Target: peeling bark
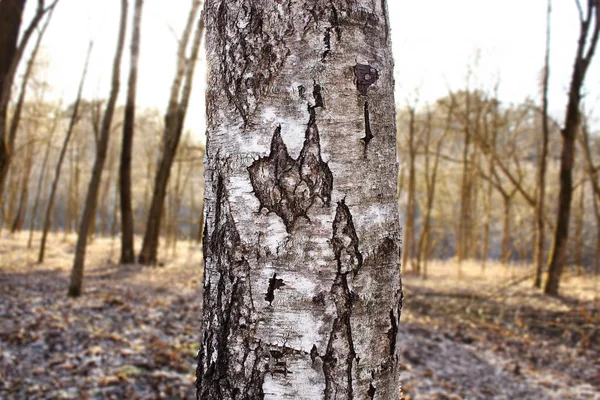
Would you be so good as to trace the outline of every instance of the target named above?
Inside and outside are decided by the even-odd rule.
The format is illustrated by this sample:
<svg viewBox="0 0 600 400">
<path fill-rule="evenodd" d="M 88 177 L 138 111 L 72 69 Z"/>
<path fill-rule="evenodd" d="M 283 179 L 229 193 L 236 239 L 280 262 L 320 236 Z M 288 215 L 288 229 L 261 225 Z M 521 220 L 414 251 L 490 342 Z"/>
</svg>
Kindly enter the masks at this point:
<svg viewBox="0 0 600 400">
<path fill-rule="evenodd" d="M 388 36 L 385 3 L 368 0 L 317 0 L 308 4 L 286 0 L 206 1 L 207 55 L 209 62 L 207 104 L 208 129 L 207 134 L 204 250 L 205 256 L 203 331 L 197 371 L 197 399 L 329 399 L 342 400 L 391 399 L 399 397 L 399 360 L 396 351 L 402 294 L 400 276 L 400 233 L 396 198 L 397 176 L 392 56 Z"/>
</svg>

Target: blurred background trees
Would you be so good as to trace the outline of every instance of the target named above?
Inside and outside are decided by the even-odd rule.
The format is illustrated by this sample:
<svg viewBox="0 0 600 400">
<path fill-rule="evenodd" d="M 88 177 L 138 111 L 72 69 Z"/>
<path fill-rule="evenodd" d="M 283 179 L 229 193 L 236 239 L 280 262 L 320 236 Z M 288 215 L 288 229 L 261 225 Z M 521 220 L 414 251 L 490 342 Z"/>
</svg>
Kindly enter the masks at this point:
<svg viewBox="0 0 600 400">
<path fill-rule="evenodd" d="M 549 264 L 554 277 L 546 293 L 558 294 L 561 268 L 572 265 L 575 272 L 600 271 L 600 141 L 597 100 L 597 78 L 587 83 L 585 72 L 598 66 L 593 52 L 598 39 L 600 6 L 596 0 L 585 0 L 572 5 L 580 29 L 572 45 L 577 58 L 560 61 L 572 68 L 572 85 L 563 88 L 571 97 L 549 109 L 549 75 L 557 69 L 566 68 L 550 58 L 553 47 L 550 37 L 551 3 L 547 2 L 546 22 L 544 58 L 525 60 L 541 69 L 539 91 L 518 102 L 509 102 L 499 94 L 509 78 L 481 79 L 478 60 L 464 68 L 464 84 L 447 89 L 446 94 L 435 100 L 421 98 L 418 92 L 410 102 L 397 99 L 398 152 L 400 165 L 399 202 L 403 211 L 404 240 L 403 271 L 427 277 L 427 263 L 433 259 L 454 259 L 459 277 L 463 261 L 475 260 L 484 271 L 489 259 L 530 268 L 532 283 L 539 288 L 548 278 L 542 274 Z M 37 248 L 42 232 L 79 233 L 96 152 L 104 134 L 112 136 L 95 183 L 90 187 L 98 192 L 86 242 L 100 236 L 119 237 L 124 230 L 122 262 L 132 262 L 133 237 L 142 240 L 138 263 L 160 264 L 159 248 L 175 252 L 177 240 L 199 241 L 202 235 L 204 134 L 185 126 L 187 105 L 194 83 L 194 69 L 201 55 L 202 1 L 187 1 L 177 29 L 173 29 L 174 53 L 162 55 L 175 70 L 167 72 L 172 87 L 162 95 L 164 109 L 135 100 L 135 90 L 126 98 L 124 89 L 116 99 L 113 118 L 102 128 L 109 86 L 92 78 L 84 86 L 97 88 L 93 96 L 88 88 L 77 102 L 74 93 L 64 92 L 61 100 L 50 94 L 57 84 L 48 74 L 52 54 L 44 45 L 44 36 L 62 2 L 0 0 L 0 15 L 6 15 L 0 28 L 0 85 L 5 101 L 0 103 L 0 234 L 5 235 L 28 229 L 29 248 Z M 151 48 L 150 31 L 143 26 L 125 38 L 125 46 L 131 46 L 131 53 L 117 75 L 135 86 L 134 59 L 139 59 L 140 74 L 153 68 L 144 64 L 144 43 Z M 141 16 L 141 1 L 130 0 L 129 27 Z M 571 160 L 569 181 L 565 180 L 565 157 Z M 73 64 L 82 64 L 83 54 L 72 54 Z M 92 63 L 91 69 L 108 69 L 108 63 Z M 110 15 L 116 35 L 118 15 Z M 569 147 L 567 156 L 562 152 L 565 142 Z M 194 108 L 192 118 L 202 113 Z"/>
</svg>

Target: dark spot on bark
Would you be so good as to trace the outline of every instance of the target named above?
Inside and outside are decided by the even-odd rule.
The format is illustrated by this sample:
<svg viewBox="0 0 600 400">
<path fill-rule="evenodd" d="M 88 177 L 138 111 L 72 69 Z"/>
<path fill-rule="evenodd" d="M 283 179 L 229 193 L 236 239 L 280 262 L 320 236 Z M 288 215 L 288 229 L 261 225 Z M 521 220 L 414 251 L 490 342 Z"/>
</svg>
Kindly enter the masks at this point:
<svg viewBox="0 0 600 400">
<path fill-rule="evenodd" d="M 368 392 L 367 393 L 371 400 L 373 400 L 376 392 L 376 388 L 374 387 L 372 383 L 370 383 Z"/>
<path fill-rule="evenodd" d="M 364 108 L 365 131 L 365 135 L 366 136 L 361 139 L 362 140 L 364 144 L 364 148 L 365 158 L 366 156 L 367 150 L 369 142 L 373 139 L 373 135 L 371 130 L 370 119 L 369 109 L 369 105 L 368 101 L 365 101 Z"/>
<path fill-rule="evenodd" d="M 285 286 L 285 284 L 282 279 L 280 279 L 276 277 L 276 273 L 274 273 L 272 277 L 269 279 L 269 283 L 267 291 L 265 295 L 265 300 L 269 302 L 271 306 L 275 296 L 274 295 L 275 290 L 279 289 L 284 286 Z"/>
<path fill-rule="evenodd" d="M 333 224 L 333 234 L 331 242 L 337 262 L 338 273 L 347 273 L 351 271 L 356 275 L 359 271 L 363 264 L 363 257 L 358 248 L 359 244 L 359 240 L 357 236 L 350 211 L 344 200 L 341 200 L 338 204 Z"/>
<path fill-rule="evenodd" d="M 324 43 L 325 49 L 323 53 L 322 54 L 321 60 L 324 61 L 329 54 L 331 50 L 331 28 L 326 28 L 324 36 Z"/>
<path fill-rule="evenodd" d="M 320 305 L 325 305 L 325 294 L 324 292 L 320 292 L 312 298 L 313 303 Z"/>
<path fill-rule="evenodd" d="M 357 89 L 362 96 L 367 96 L 368 89 L 371 85 L 375 84 L 379 77 L 379 72 L 374 68 L 369 65 L 359 64 L 354 65 L 354 72 Z"/>
<path fill-rule="evenodd" d="M 313 97 L 315 101 L 315 105 L 311 107 L 313 108 L 324 107 L 324 103 L 323 99 L 322 90 L 321 86 L 315 82 L 313 86 Z"/>
<path fill-rule="evenodd" d="M 311 361 L 314 363 L 317 357 L 319 357 L 318 350 L 315 344 L 313 344 L 313 345 L 310 352 Z"/>
<path fill-rule="evenodd" d="M 322 106 L 323 102 L 320 85 L 315 84 L 313 91 L 316 105 L 308 107 L 310 116 L 305 136 L 305 140 L 299 157 L 295 160 L 290 156 L 281 136 L 281 126 L 277 127 L 272 138 L 270 154 L 255 161 L 248 169 L 254 193 L 260 203 L 260 209 L 264 208 L 278 215 L 284 222 L 287 232 L 291 232 L 296 221 L 302 217 L 309 219 L 307 213 L 318 197 L 325 205 L 329 205 L 333 183 L 333 177 L 328 165 L 322 160 L 319 134 L 317 126 L 315 109 Z"/>
<path fill-rule="evenodd" d="M 390 310 L 390 318 L 391 326 L 389 330 L 388 331 L 388 336 L 390 347 L 390 356 L 394 356 L 395 354 L 396 346 L 396 342 L 398 331 L 398 324 L 393 310 Z"/>
<path fill-rule="evenodd" d="M 331 25 L 331 27 L 335 30 L 337 39 L 338 41 L 341 40 L 341 31 L 340 27 L 338 11 L 336 7 L 332 4 L 331 5 L 331 10 L 332 12 L 329 21 Z"/>
<path fill-rule="evenodd" d="M 299 85 L 298 88 L 299 97 L 302 99 L 306 99 L 306 89 L 303 85 Z"/>
<path fill-rule="evenodd" d="M 270 355 L 276 359 L 278 359 L 282 358 L 284 354 L 281 351 L 277 350 L 270 350 Z"/>
</svg>

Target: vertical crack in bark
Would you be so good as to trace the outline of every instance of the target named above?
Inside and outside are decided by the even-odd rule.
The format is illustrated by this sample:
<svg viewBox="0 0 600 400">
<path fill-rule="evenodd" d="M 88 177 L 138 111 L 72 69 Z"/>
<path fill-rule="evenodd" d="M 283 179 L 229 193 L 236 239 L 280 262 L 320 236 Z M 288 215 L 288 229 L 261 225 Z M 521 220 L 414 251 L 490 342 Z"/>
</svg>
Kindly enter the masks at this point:
<svg viewBox="0 0 600 400">
<path fill-rule="evenodd" d="M 272 138 L 270 154 L 255 161 L 248 169 L 254 193 L 260 203 L 260 211 L 264 208 L 282 218 L 288 233 L 291 233 L 295 223 L 302 216 L 310 221 L 307 212 L 318 197 L 325 205 L 329 206 L 333 182 L 333 177 L 328 165 L 322 160 L 319 134 L 316 122 L 316 113 L 315 109 L 324 105 L 321 86 L 315 83 L 313 87 L 313 94 L 315 105 L 308 105 L 309 119 L 304 142 L 299 157 L 295 160 L 290 156 L 281 136 L 281 125 L 276 128 Z"/>
<path fill-rule="evenodd" d="M 321 60 L 324 61 L 330 52 L 331 50 L 331 27 L 329 27 L 325 29 L 324 40 L 325 49 L 323 53 L 322 54 Z"/>
<path fill-rule="evenodd" d="M 396 348 L 396 342 L 398 331 L 398 324 L 396 316 L 394 314 L 394 310 L 392 309 L 389 314 L 390 314 L 391 327 L 388 331 L 388 336 L 390 348 L 390 356 L 393 357 L 395 356 Z"/>
<path fill-rule="evenodd" d="M 368 101 L 365 101 L 364 108 L 365 131 L 365 137 L 361 138 L 361 142 L 362 140 L 364 144 L 364 151 L 365 157 L 366 157 L 368 145 L 369 143 L 374 137 L 371 130 L 370 120 L 369 105 Z"/>
<path fill-rule="evenodd" d="M 285 284 L 282 279 L 277 278 L 277 276 L 275 272 L 272 277 L 269 279 L 269 283 L 267 291 L 265 294 L 265 300 L 269 302 L 269 305 L 272 305 L 272 303 L 275 297 L 274 294 L 275 290 L 280 289 L 284 286 L 285 286 Z"/>
<path fill-rule="evenodd" d="M 329 21 L 331 26 L 335 31 L 337 40 L 340 41 L 342 36 L 341 31 L 338 11 L 334 4 L 333 5 L 333 1 L 330 1 L 331 9 L 331 17 L 330 15 Z"/>
<path fill-rule="evenodd" d="M 379 71 L 369 65 L 361 64 L 357 63 L 354 67 L 355 80 L 357 89 L 362 96 L 367 96 L 369 87 L 377 82 L 379 78 Z"/>
<path fill-rule="evenodd" d="M 338 11 L 333 2 L 330 0 L 330 14 L 328 19 L 329 25 L 325 30 L 323 37 L 324 50 L 321 57 L 321 62 L 325 62 L 330 53 L 332 48 L 331 44 L 332 36 L 332 32 L 335 32 L 336 40 L 341 41 L 341 32 Z M 318 27 L 318 22 L 323 19 L 328 10 L 323 6 L 317 6 L 310 10 L 312 16 Z"/>
<path fill-rule="evenodd" d="M 345 200 L 341 200 L 338 204 L 333 224 L 333 236 L 331 242 L 337 262 L 338 272 L 345 274 L 352 271 L 355 276 L 359 271 L 363 264 L 363 257 L 358 248 L 359 242 L 354 226 L 351 213 L 348 207 L 345 203 Z"/>
<path fill-rule="evenodd" d="M 207 278 L 204 293 L 204 321 L 202 343 L 197 371 L 197 395 L 199 399 L 217 398 L 226 400 L 233 399 L 258 399 L 264 397 L 262 386 L 268 365 L 264 360 L 265 350 L 247 331 L 254 329 L 254 313 L 249 276 L 249 265 L 244 255 L 244 248 L 234 220 L 231 215 L 223 176 L 219 173 L 217 180 L 213 181 L 215 197 L 212 234 L 205 235 L 206 263 Z M 210 276 L 219 276 L 215 286 L 212 282 Z"/>
<path fill-rule="evenodd" d="M 374 399 L 376 391 L 376 388 L 372 385 L 374 384 L 370 383 L 369 387 L 369 391 L 368 389 L 367 394 L 370 398 L 372 400 Z"/>
<path fill-rule="evenodd" d="M 285 38 L 288 31 L 279 27 L 290 25 L 292 16 L 286 8 L 271 8 L 267 10 L 257 6 L 256 2 L 251 0 L 243 0 L 235 2 L 220 2 L 215 21 L 207 21 L 215 24 L 217 34 L 212 39 L 215 48 L 219 53 L 220 62 L 213 63 L 219 71 L 222 77 L 220 81 L 229 101 L 235 108 L 242 118 L 245 126 L 249 124 L 263 93 L 282 68 L 290 52 L 285 43 Z M 232 19 L 238 22 L 231 23 Z"/>
<path fill-rule="evenodd" d="M 334 399 L 339 395 L 348 399 L 353 399 L 353 384 L 354 380 L 353 371 L 354 363 L 359 361 L 355 349 L 352 334 L 351 320 L 353 303 L 356 296 L 352 293 L 348 280 L 356 276 L 363 264 L 363 257 L 358 248 L 359 241 L 353 224 L 351 212 L 343 200 L 338 203 L 333 225 L 333 236 L 331 242 L 337 262 L 337 274 L 330 292 L 335 304 L 336 312 L 325 355 L 321 357 L 323 362 L 323 368 L 325 379 L 325 400 Z"/>
</svg>

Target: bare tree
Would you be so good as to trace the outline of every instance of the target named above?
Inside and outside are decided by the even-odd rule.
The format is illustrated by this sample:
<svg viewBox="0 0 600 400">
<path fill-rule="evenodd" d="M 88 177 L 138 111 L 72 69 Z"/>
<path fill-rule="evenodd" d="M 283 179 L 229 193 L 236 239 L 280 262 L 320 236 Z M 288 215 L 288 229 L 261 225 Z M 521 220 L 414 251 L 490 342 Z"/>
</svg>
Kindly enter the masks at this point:
<svg viewBox="0 0 600 400">
<path fill-rule="evenodd" d="M 415 141 L 416 131 L 415 110 L 412 106 L 407 109 L 409 114 L 408 141 L 408 153 L 409 157 L 408 168 L 408 178 L 406 216 L 406 224 L 403 230 L 403 247 L 401 264 L 405 272 L 410 259 L 413 268 L 418 274 L 418 262 L 416 265 L 412 260 L 416 254 L 413 250 L 415 245 L 415 229 L 416 207 L 417 207 L 415 189 L 416 170 L 415 166 L 417 149 Z"/>
<path fill-rule="evenodd" d="M 127 13 L 128 5 L 127 0 L 121 0 L 121 16 L 116 51 L 112 68 L 112 79 L 111 88 L 107 104 L 103 115 L 101 127 L 97 137 L 96 157 L 89 185 L 85 204 L 79 227 L 79 233 L 75 251 L 75 258 L 71 274 L 68 292 L 68 297 L 76 297 L 80 296 L 81 292 L 88 236 L 95 218 L 100 183 L 108 148 L 112 121 L 120 86 L 120 73 L 121 61 L 125 39 L 127 20 Z"/>
<path fill-rule="evenodd" d="M 59 157 L 56 164 L 54 177 L 47 205 L 42 231 L 42 235 L 38 257 L 38 263 L 42 263 L 44 261 L 46 244 L 48 232 L 50 228 L 52 215 L 54 206 L 54 202 L 60 178 L 62 166 L 70 140 L 74 130 L 75 126 L 78 121 L 80 103 L 84 84 L 87 73 L 90 57 L 93 46 L 93 42 L 90 42 L 88 48 L 83 70 L 79 85 L 77 96 L 73 105 L 70 119 Z"/>
<path fill-rule="evenodd" d="M 120 263 L 125 264 L 129 264 L 134 263 L 135 259 L 134 246 L 134 226 L 132 206 L 131 181 L 131 162 L 133 147 L 133 141 L 135 122 L 135 112 L 138 66 L 139 61 L 141 21 L 143 6 L 143 0 L 136 0 L 135 3 L 131 44 L 130 67 L 128 82 L 127 100 L 125 110 L 119 179 L 121 218 L 121 254 Z"/>
<path fill-rule="evenodd" d="M 203 11 L 198 19 L 197 15 L 201 5 L 201 0 L 193 0 L 187 23 L 180 41 L 178 50 L 176 74 L 171 89 L 171 93 L 165 117 L 165 124 L 163 136 L 163 146 L 155 177 L 153 193 L 142 246 L 138 260 L 142 264 L 152 265 L 156 264 L 160 229 L 166 194 L 171 169 L 183 129 L 183 125 L 191 92 L 194 73 L 204 30 L 204 22 Z M 186 51 L 193 27 L 196 20 L 197 24 L 194 38 L 191 47 L 190 56 L 186 59 Z"/>
<path fill-rule="evenodd" d="M 578 0 L 576 0 L 579 12 L 580 22 L 580 32 L 570 87 L 565 119 L 565 125 L 562 131 L 563 140 L 559 180 L 560 184 L 557 219 L 553 243 L 549 258 L 547 278 L 544 288 L 544 293 L 550 295 L 557 296 L 558 294 L 560 280 L 566 261 L 572 193 L 572 172 L 575 155 L 575 140 L 580 121 L 579 109 L 581 98 L 581 90 L 585 80 L 585 76 L 593 57 L 600 33 L 600 0 L 587 0 L 587 6 L 585 12 Z"/>
<path fill-rule="evenodd" d="M 38 0 L 36 12 L 26 29 L 19 35 L 26 0 L 1 0 L 0 5 L 0 20 L 3 24 L 0 28 L 0 198 L 2 198 L 6 176 L 10 165 L 12 149 L 14 145 L 16 130 L 12 131 L 13 136 L 9 136 L 6 128 L 8 104 L 11 96 L 12 87 L 18 67 L 27 45 L 33 33 L 44 16 L 49 10 L 53 10 L 59 0 L 55 0 L 46 8 L 44 0 Z"/>
<path fill-rule="evenodd" d="M 534 266 L 536 270 L 534 281 L 534 287 L 541 288 L 541 279 L 543 271 L 544 259 L 545 228 L 544 224 L 546 175 L 549 134 L 548 107 L 548 93 L 550 69 L 549 70 L 550 47 L 550 35 L 551 19 L 552 1 L 548 0 L 546 18 L 547 18 L 546 29 L 546 46 L 542 85 L 542 136 L 540 146 L 540 153 L 538 159 L 537 194 L 535 212 L 536 210 L 536 239 L 534 251 Z"/>
<path fill-rule="evenodd" d="M 589 177 L 590 185 L 592 189 L 593 197 L 592 201 L 593 205 L 596 222 L 596 230 L 597 228 L 596 239 L 595 272 L 597 276 L 600 274 L 600 163 L 596 165 L 592 154 L 588 122 L 587 121 L 587 117 L 585 117 L 581 127 L 581 134 L 580 138 L 585 158 L 587 172 Z"/>
<path fill-rule="evenodd" d="M 41 197 L 45 190 L 47 180 L 46 178 L 47 166 L 52 148 L 53 139 L 55 134 L 56 133 L 60 118 L 60 110 L 63 103 L 59 103 L 53 114 L 52 122 L 49 128 L 48 135 L 46 139 L 46 145 L 39 173 L 38 181 L 36 187 L 36 192 L 29 227 L 29 235 L 27 249 L 31 248 L 33 239 L 33 232 L 35 227 L 41 200 Z"/>
</svg>

